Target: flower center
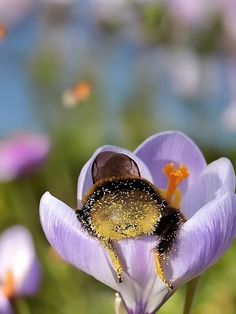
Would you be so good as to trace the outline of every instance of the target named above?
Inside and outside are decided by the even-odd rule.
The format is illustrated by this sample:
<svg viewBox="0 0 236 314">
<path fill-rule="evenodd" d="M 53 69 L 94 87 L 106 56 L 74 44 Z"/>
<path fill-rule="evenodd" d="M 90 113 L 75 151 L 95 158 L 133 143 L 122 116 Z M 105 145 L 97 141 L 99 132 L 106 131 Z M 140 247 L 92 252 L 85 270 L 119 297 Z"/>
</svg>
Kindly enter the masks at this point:
<svg viewBox="0 0 236 314">
<path fill-rule="evenodd" d="M 15 285 L 13 273 L 12 271 L 8 270 L 6 273 L 4 278 L 2 287 L 0 287 L 0 288 L 5 296 L 8 298 L 11 298 L 14 294 L 15 289 Z"/>
<path fill-rule="evenodd" d="M 175 167 L 173 163 L 168 163 L 163 169 L 163 173 L 166 175 L 167 179 L 167 189 L 165 190 L 161 190 L 163 197 L 174 206 L 178 208 L 180 207 L 182 196 L 181 192 L 178 188 L 181 182 L 188 178 L 190 174 L 189 170 L 188 169 L 185 165 L 179 165 L 179 168 Z"/>
</svg>

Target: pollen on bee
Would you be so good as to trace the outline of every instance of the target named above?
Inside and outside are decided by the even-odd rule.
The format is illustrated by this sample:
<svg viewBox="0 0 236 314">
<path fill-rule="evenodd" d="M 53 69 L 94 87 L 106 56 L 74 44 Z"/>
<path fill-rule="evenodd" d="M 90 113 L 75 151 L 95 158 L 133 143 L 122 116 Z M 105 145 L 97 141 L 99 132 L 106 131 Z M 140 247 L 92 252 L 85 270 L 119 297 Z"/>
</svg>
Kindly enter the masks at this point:
<svg viewBox="0 0 236 314">
<path fill-rule="evenodd" d="M 149 182 L 139 178 L 126 178 L 122 179 L 116 179 L 99 182 L 90 194 L 86 198 L 84 208 L 90 211 L 89 217 L 91 222 L 90 226 L 92 231 L 96 236 L 109 239 L 118 240 L 126 238 L 130 238 L 153 234 L 157 224 L 161 218 L 161 211 L 162 201 L 157 191 Z"/>
</svg>

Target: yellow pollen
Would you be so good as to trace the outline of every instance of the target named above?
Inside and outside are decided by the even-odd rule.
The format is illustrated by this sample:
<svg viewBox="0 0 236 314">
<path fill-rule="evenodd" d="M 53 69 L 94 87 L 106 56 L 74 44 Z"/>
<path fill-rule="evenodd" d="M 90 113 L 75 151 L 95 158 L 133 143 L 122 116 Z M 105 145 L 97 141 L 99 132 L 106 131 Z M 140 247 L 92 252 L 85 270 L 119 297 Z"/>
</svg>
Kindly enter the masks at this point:
<svg viewBox="0 0 236 314">
<path fill-rule="evenodd" d="M 177 188 L 181 182 L 185 180 L 189 175 L 189 171 L 185 165 L 181 165 L 177 168 L 175 167 L 173 163 L 169 163 L 163 168 L 163 172 L 167 177 L 168 182 L 167 189 L 165 192 L 165 199 L 170 202 L 173 201 L 173 196 L 177 197 L 176 203 L 179 203 L 181 198 L 180 192 Z"/>
<path fill-rule="evenodd" d="M 14 294 L 15 287 L 14 286 L 14 277 L 12 271 L 8 270 L 10 271 L 7 271 L 5 276 L 2 289 L 3 293 L 7 298 L 11 298 Z"/>
</svg>

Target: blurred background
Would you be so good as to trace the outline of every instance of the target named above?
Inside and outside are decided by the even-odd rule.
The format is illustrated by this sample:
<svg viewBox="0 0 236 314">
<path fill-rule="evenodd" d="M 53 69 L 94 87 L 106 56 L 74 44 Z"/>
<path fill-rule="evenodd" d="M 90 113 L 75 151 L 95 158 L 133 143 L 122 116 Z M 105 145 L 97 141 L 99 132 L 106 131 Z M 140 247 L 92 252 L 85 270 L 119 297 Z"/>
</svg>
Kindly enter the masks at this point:
<svg viewBox="0 0 236 314">
<path fill-rule="evenodd" d="M 232 0 L 85 0 L 0 0 L 0 218 L 0 232 L 15 224 L 23 224 L 31 231 L 43 271 L 42 287 L 37 295 L 31 298 L 18 300 L 19 313 L 30 314 L 63 314 L 87 313 L 106 314 L 114 312 L 114 292 L 87 275 L 62 262 L 50 247 L 44 236 L 39 223 L 38 206 L 41 195 L 47 190 L 72 207 L 76 208 L 76 185 L 80 169 L 96 148 L 104 144 L 118 145 L 132 150 L 146 138 L 154 133 L 171 129 L 181 130 L 194 139 L 201 148 L 209 162 L 222 156 L 230 158 L 236 169 L 236 2 Z M 202 277 L 192 313 L 236 314 L 236 245 L 234 245 L 217 265 L 213 267 Z M 184 297 L 184 288 L 176 293 L 159 312 L 161 313 L 181 313 Z M 20 147 L 22 138 L 28 140 L 23 154 Z M 40 135 L 38 144 L 32 144 L 35 134 Z"/>
</svg>

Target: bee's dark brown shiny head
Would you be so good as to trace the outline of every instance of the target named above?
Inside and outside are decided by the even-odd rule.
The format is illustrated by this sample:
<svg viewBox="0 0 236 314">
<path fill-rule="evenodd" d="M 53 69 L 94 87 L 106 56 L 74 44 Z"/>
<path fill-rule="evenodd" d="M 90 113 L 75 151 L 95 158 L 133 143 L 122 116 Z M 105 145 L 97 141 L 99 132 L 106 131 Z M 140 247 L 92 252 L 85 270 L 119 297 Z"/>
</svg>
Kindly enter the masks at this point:
<svg viewBox="0 0 236 314">
<path fill-rule="evenodd" d="M 124 154 L 120 153 L 116 153 L 111 151 L 106 151 L 99 154 L 98 154 L 93 163 L 92 168 L 92 174 L 93 182 L 96 183 L 97 181 L 114 177 L 129 177 L 131 176 L 140 177 L 140 172 L 138 167 L 134 160 L 133 160 L 128 156 Z"/>
</svg>

